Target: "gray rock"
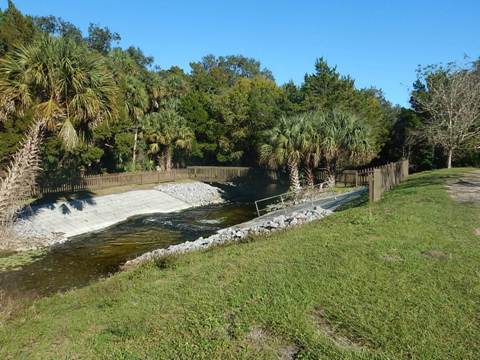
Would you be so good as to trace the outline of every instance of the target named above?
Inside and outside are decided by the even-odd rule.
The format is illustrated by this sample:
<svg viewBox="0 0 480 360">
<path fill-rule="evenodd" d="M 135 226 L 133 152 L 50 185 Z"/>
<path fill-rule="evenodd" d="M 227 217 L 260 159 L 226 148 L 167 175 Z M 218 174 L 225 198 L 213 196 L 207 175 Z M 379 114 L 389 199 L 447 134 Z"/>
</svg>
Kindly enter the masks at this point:
<svg viewBox="0 0 480 360">
<path fill-rule="evenodd" d="M 282 229 L 288 228 L 319 219 L 332 214 L 332 210 L 326 210 L 319 206 L 315 206 L 314 208 L 301 211 L 295 211 L 286 215 L 280 215 L 272 219 L 256 220 L 253 222 L 220 230 L 206 239 L 200 238 L 192 242 L 183 244 L 173 245 L 166 249 L 156 250 L 150 253 L 143 255 L 136 259 L 130 261 L 125 264 L 126 267 L 137 264 L 148 259 L 158 256 L 162 256 L 177 252 L 187 252 L 201 249 L 205 249 L 209 247 L 229 242 L 241 240 L 250 234 L 265 234 Z"/>
</svg>

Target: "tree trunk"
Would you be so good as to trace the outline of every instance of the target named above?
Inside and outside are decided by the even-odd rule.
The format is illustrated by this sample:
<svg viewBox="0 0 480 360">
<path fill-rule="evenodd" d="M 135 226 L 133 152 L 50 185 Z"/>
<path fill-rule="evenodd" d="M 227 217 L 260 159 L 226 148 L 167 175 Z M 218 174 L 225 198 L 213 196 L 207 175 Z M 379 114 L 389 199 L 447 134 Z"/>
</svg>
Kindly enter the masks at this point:
<svg viewBox="0 0 480 360">
<path fill-rule="evenodd" d="M 35 185 L 35 179 L 39 169 L 40 151 L 40 147 L 43 137 L 42 137 L 44 125 L 44 121 L 37 121 L 29 130 L 20 147 L 13 156 L 10 166 L 7 169 L 7 175 L 2 179 L 0 179 L 0 232 L 12 224 L 18 209 L 22 206 L 21 201 L 31 196 L 31 193 Z"/>
<path fill-rule="evenodd" d="M 171 170 L 172 166 L 172 150 L 171 146 L 167 146 L 165 152 L 165 168 L 167 171 Z"/>
<path fill-rule="evenodd" d="M 336 183 L 336 159 L 332 160 L 334 161 L 327 162 L 327 166 L 328 174 L 326 180 L 328 188 L 329 187 L 335 187 Z"/>
<path fill-rule="evenodd" d="M 329 173 L 326 180 L 327 184 L 327 186 L 331 188 L 335 187 L 336 183 L 336 177 L 334 173 Z"/>
<path fill-rule="evenodd" d="M 307 186 L 313 187 L 314 186 L 315 178 L 313 170 L 309 165 L 305 166 L 305 178 Z"/>
<path fill-rule="evenodd" d="M 452 163 L 453 149 L 449 149 L 448 152 L 447 164 L 447 168 L 451 169 L 450 168 L 452 167 Z"/>
<path fill-rule="evenodd" d="M 165 171 L 166 169 L 166 154 L 164 150 L 161 153 L 160 157 L 159 155 L 159 165 L 162 171 Z"/>
<path fill-rule="evenodd" d="M 297 192 L 301 189 L 299 178 L 299 176 L 298 163 L 294 161 L 287 163 L 288 173 L 289 173 L 290 187 L 292 191 Z"/>
<path fill-rule="evenodd" d="M 137 150 L 138 132 L 138 127 L 135 127 L 134 140 L 133 150 L 132 165 L 133 171 L 137 170 L 136 169 L 136 154 Z"/>
</svg>

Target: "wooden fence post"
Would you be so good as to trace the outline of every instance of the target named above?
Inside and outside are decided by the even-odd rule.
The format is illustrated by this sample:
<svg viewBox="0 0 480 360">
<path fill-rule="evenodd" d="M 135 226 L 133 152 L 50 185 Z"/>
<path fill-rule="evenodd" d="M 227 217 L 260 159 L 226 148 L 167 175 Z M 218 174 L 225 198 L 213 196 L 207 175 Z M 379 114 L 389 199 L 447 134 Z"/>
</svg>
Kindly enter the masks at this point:
<svg viewBox="0 0 480 360">
<path fill-rule="evenodd" d="M 372 173 L 369 177 L 369 198 L 370 202 L 375 202 L 380 200 L 382 193 L 383 184 L 383 180 L 385 180 L 382 176 L 382 170 L 377 168 L 375 168 Z"/>
<path fill-rule="evenodd" d="M 368 180 L 369 198 L 369 202 L 373 203 L 374 201 L 374 177 L 372 172 L 369 176 L 368 174 Z"/>
<path fill-rule="evenodd" d="M 402 180 L 404 180 L 408 177 L 409 173 L 409 160 L 407 159 L 402 161 Z"/>
</svg>

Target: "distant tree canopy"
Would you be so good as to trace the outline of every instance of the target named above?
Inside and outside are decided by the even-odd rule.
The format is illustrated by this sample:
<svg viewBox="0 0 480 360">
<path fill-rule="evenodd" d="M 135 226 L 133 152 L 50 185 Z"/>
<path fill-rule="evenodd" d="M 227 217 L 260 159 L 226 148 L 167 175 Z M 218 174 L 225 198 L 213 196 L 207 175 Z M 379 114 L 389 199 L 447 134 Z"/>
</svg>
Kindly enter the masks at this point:
<svg viewBox="0 0 480 360">
<path fill-rule="evenodd" d="M 8 6 L 4 11 L 0 10 L 0 56 L 3 56 L 4 54 L 18 46 L 24 45 L 32 40 L 36 31 L 34 24 L 31 18 L 23 15 L 21 13 L 15 6 L 11 0 L 8 0 Z"/>
<path fill-rule="evenodd" d="M 349 76 L 344 76 L 339 73 L 336 68 L 328 65 L 324 58 L 319 58 L 315 64 L 315 72 L 312 74 L 307 74 L 300 89 L 300 97 L 302 106 L 302 110 L 313 110 L 328 111 L 337 110 L 349 112 L 356 114 L 371 128 L 373 140 L 372 143 L 377 151 L 381 149 L 387 138 L 387 134 L 395 119 L 397 111 L 384 97 L 383 92 L 375 88 L 363 89 L 357 89 L 354 84 L 354 80 Z M 292 83 L 288 86 L 292 87 Z"/>
<path fill-rule="evenodd" d="M 409 158 L 415 170 L 421 170 L 434 168 L 469 165 L 480 166 L 480 75 L 479 60 L 461 65 L 454 63 L 449 63 L 445 65 L 430 65 L 418 68 L 417 79 L 414 83 L 411 95 L 411 109 L 402 109 L 397 116 L 394 125 L 391 127 L 387 142 L 380 153 L 376 161 L 395 160 L 401 157 Z"/>
<path fill-rule="evenodd" d="M 91 23 L 86 34 L 73 24 L 56 16 L 25 17 L 10 0 L 6 9 L 0 11 L 0 67 L 19 65 L 16 79 L 7 70 L 0 74 L 0 86 L 14 92 L 18 84 L 26 84 L 20 89 L 29 89 L 29 102 L 25 102 L 23 111 L 11 111 L 12 103 L 5 94 L 0 95 L 2 121 L 0 125 L 0 161 L 3 167 L 15 151 L 35 118 L 35 111 L 49 93 L 59 100 L 58 111 L 53 113 L 42 147 L 42 170 L 51 177 L 61 178 L 82 172 L 91 173 L 112 172 L 148 169 L 157 166 L 165 168 L 188 164 L 259 165 L 259 149 L 268 142 L 265 136 L 271 129 L 299 129 L 290 123 L 280 124 L 280 119 L 287 118 L 294 122 L 310 113 L 333 117 L 320 126 L 332 126 L 346 119 L 357 126 L 369 147 L 369 158 L 378 154 L 374 161 L 381 162 L 407 157 L 419 168 L 437 166 L 445 161 L 444 144 L 419 136 L 432 119 L 420 106 L 422 96 L 433 93 L 429 81 L 433 74 L 423 77 L 415 84 L 412 96 L 412 110 L 393 106 L 386 100 L 381 90 L 374 88 L 357 88 L 352 77 L 342 74 L 321 57 L 316 60 L 313 71 L 305 75 L 303 82 L 298 85 L 291 81 L 280 86 L 276 83 L 271 71 L 263 67 L 258 60 L 240 55 L 219 56 L 207 55 L 199 61 L 191 62 L 189 72 L 175 65 L 166 70 L 155 67 L 154 59 L 135 46 L 119 48 L 120 35 L 106 27 Z M 455 147 L 454 161 L 469 163 L 477 160 L 472 138 Z M 336 166 L 326 164 L 327 155 L 317 162 L 315 152 L 311 151 L 296 166 L 309 170 L 310 181 L 313 166 Z M 111 118 L 103 123 L 93 109 L 106 108 L 102 95 L 107 93 Z M 39 59 L 17 61 L 26 50 L 45 59 L 40 72 Z M 336 163 L 341 167 L 362 165 L 343 154 Z M 53 76 L 61 82 L 62 94 L 46 84 Z M 75 142 L 61 142 L 59 135 L 75 137 Z M 37 85 L 27 75 L 37 71 Z M 325 134 L 318 124 L 313 127 L 318 134 Z M 57 45 L 44 47 L 41 41 Z M 479 71 L 478 62 L 470 71 Z M 83 75 L 78 71 L 81 67 L 87 72 Z M 339 144 L 347 144 L 337 139 Z"/>
</svg>

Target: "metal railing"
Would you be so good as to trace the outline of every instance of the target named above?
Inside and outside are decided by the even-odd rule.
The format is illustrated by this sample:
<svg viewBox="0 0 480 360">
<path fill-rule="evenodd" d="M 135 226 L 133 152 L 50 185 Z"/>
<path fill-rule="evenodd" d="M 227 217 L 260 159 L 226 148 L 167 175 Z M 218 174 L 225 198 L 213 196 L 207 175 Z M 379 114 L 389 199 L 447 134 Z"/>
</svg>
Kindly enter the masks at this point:
<svg viewBox="0 0 480 360">
<path fill-rule="evenodd" d="M 255 205 L 258 217 L 267 213 L 284 209 L 286 210 L 289 206 L 296 205 L 301 203 L 310 202 L 313 207 L 314 201 L 319 200 L 325 197 L 331 196 L 334 192 L 333 188 L 325 187 L 327 183 L 324 182 L 311 186 L 304 187 L 297 191 L 290 191 L 277 195 L 260 199 L 255 201 Z"/>
</svg>

